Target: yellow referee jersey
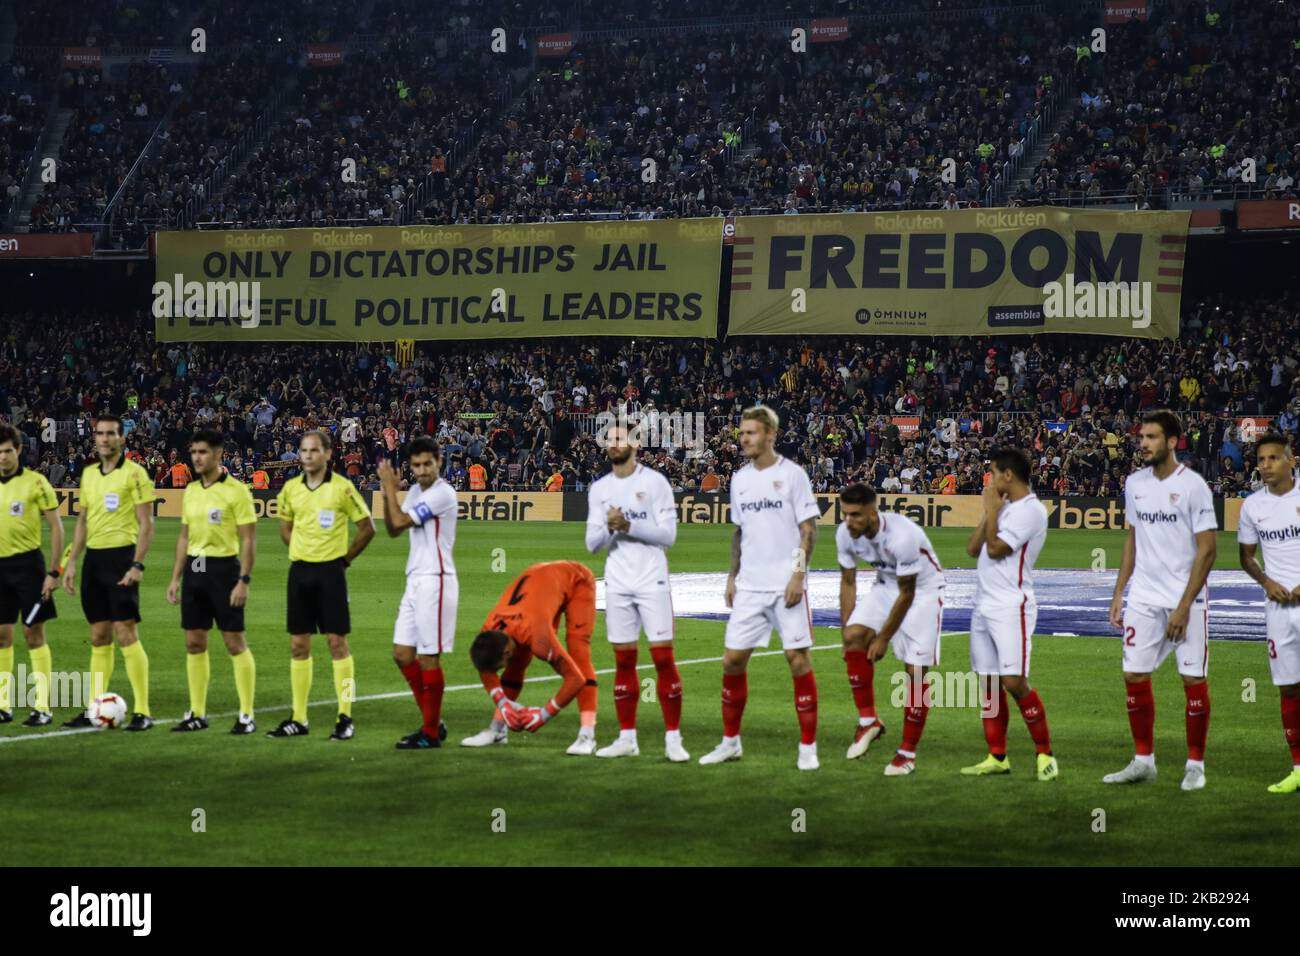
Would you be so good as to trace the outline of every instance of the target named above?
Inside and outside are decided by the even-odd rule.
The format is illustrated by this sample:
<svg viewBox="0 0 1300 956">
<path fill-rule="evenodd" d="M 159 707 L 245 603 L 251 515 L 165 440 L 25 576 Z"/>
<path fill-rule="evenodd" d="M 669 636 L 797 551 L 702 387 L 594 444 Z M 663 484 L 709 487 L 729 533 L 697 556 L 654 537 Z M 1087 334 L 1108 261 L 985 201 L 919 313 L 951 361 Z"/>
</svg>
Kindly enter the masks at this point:
<svg viewBox="0 0 1300 956">
<path fill-rule="evenodd" d="M 54 491 L 48 480 L 40 473 L 24 468 L 20 465 L 14 474 L 6 478 L 0 476 L 0 558 L 9 557 L 39 549 L 41 545 L 41 522 L 43 513 L 57 508 L 58 502 Z"/>
<path fill-rule="evenodd" d="M 222 473 L 220 477 L 206 488 L 200 480 L 191 481 L 185 488 L 182 506 L 182 523 L 188 528 L 188 555 L 217 558 L 232 557 L 239 553 L 238 526 L 256 524 L 253 498 L 249 487 L 226 473 Z"/>
<path fill-rule="evenodd" d="M 136 545 L 139 533 L 139 524 L 135 510 L 136 505 L 152 503 L 157 498 L 151 480 L 143 468 L 123 455 L 112 471 L 104 475 L 102 463 L 87 467 L 83 472 L 80 483 L 80 506 L 86 515 L 87 527 L 86 548 L 103 549 Z"/>
<path fill-rule="evenodd" d="M 280 520 L 293 522 L 289 554 L 291 561 L 325 562 L 344 557 L 348 551 L 348 520 L 357 522 L 370 517 L 370 510 L 352 482 L 327 468 L 324 480 L 314 489 L 307 487 L 305 473 L 286 482 L 276 499 Z"/>
</svg>

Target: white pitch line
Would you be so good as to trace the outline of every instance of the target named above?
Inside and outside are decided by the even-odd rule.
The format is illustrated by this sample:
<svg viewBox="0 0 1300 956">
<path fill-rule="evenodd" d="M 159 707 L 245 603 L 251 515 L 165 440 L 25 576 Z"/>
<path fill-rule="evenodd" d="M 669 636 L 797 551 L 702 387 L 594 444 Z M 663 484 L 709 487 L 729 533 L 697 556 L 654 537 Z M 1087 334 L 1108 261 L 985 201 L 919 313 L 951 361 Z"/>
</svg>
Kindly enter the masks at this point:
<svg viewBox="0 0 1300 956">
<path fill-rule="evenodd" d="M 11 744 L 17 742 L 102 732 L 99 728 L 77 728 L 38 733 L 0 737 L 0 744 Z M 353 703 L 407 697 L 411 692 L 406 690 L 358 697 Z M 676 661 L 678 666 L 722 662 L 722 656 Z M 445 692 L 483 689 L 481 683 L 447 686 Z M 547 675 L 540 677 L 527 679 L 525 686 L 548 681 L 557 681 L 561 679 L 559 675 Z M 292 711 L 291 704 L 258 709 L 257 714 Z M 208 715 L 209 721 L 238 717 L 239 711 Z M 308 707 L 337 706 L 337 699 L 308 702 Z M 783 655 L 783 650 L 754 652 L 753 657 Z M 156 727 L 178 723 L 180 719 L 159 719 L 154 722 Z M 810 650 L 841 648 L 841 643 L 831 645 L 815 645 Z M 616 673 L 614 668 L 595 671 L 598 676 Z M 638 670 L 653 669 L 653 664 L 638 665 Z"/>
</svg>

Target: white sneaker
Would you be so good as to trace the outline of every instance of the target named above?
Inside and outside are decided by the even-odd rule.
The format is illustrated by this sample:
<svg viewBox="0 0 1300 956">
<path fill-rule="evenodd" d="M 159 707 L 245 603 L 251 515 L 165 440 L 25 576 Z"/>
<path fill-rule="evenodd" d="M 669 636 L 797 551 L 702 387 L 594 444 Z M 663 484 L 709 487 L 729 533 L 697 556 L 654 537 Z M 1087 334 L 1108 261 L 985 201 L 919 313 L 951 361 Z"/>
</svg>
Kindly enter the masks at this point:
<svg viewBox="0 0 1300 956">
<path fill-rule="evenodd" d="M 1205 774 L 1203 768 L 1197 767 L 1187 767 L 1185 771 L 1185 775 L 1180 788 L 1185 791 L 1192 791 L 1202 789 L 1206 786 Z"/>
<path fill-rule="evenodd" d="M 668 760 L 672 762 L 686 762 L 690 760 L 690 755 L 685 749 L 679 737 L 665 737 L 665 755 Z"/>
<path fill-rule="evenodd" d="M 915 770 L 915 763 L 914 759 L 906 759 L 902 764 L 896 764 L 892 761 L 885 766 L 883 773 L 886 776 L 900 776 L 912 774 Z"/>
<path fill-rule="evenodd" d="M 820 767 L 815 744 L 805 746 L 800 743 L 797 761 L 797 769 L 801 770 L 816 770 Z"/>
<path fill-rule="evenodd" d="M 612 758 L 639 755 L 638 741 L 620 736 L 609 745 L 596 751 L 595 756 L 599 758 Z"/>
<path fill-rule="evenodd" d="M 585 735 L 580 733 L 575 742 L 568 747 L 566 751 L 567 755 L 584 756 L 590 756 L 596 754 L 597 746 L 594 735 Z"/>
<path fill-rule="evenodd" d="M 724 737 L 719 745 L 712 751 L 699 759 L 701 765 L 717 764 L 741 759 L 743 752 L 739 737 L 733 738 Z"/>
<path fill-rule="evenodd" d="M 878 719 L 866 726 L 858 725 L 854 739 L 847 751 L 846 759 L 856 759 L 864 755 L 868 750 L 872 742 L 883 734 L 885 728 Z"/>
<path fill-rule="evenodd" d="M 489 727 L 472 736 L 465 738 L 461 741 L 461 746 L 480 748 L 498 744 L 503 745 L 508 742 L 508 734 L 505 729 L 498 731 Z"/>
<path fill-rule="evenodd" d="M 1141 783 L 1154 782 L 1157 775 L 1156 767 L 1152 764 L 1147 764 L 1135 758 L 1123 770 L 1103 776 L 1102 782 L 1107 784 L 1122 783 Z"/>
</svg>

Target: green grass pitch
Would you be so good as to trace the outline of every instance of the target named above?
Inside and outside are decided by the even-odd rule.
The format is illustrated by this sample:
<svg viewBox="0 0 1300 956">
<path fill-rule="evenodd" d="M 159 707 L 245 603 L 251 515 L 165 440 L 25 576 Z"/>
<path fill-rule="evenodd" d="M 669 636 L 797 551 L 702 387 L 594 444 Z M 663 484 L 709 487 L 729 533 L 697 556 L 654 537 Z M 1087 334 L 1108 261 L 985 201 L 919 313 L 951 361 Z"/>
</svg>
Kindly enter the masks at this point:
<svg viewBox="0 0 1300 956">
<path fill-rule="evenodd" d="M 694 762 L 719 739 L 722 622 L 678 620 L 678 661 L 684 685 L 683 734 L 693 762 L 677 766 L 662 760 L 662 721 L 657 703 L 639 704 L 640 758 L 605 761 L 564 755 L 578 724 L 573 707 L 536 735 L 513 735 L 508 746 L 477 751 L 456 746 L 460 738 L 481 729 L 491 709 L 468 662 L 467 645 L 491 605 L 514 574 L 537 561 L 572 557 L 602 568 L 582 547 L 582 525 L 460 523 L 457 550 L 461 595 L 456 652 L 445 659 L 449 688 L 443 712 L 452 736 L 440 751 L 396 752 L 394 741 L 418 726 L 418 712 L 390 658 L 392 620 L 402 588 L 407 541 L 380 535 L 349 573 L 358 690 L 356 739 L 330 742 L 332 685 L 326 646 L 316 638 L 311 737 L 274 741 L 261 735 L 288 714 L 288 642 L 283 630 L 286 553 L 271 522 L 259 525 L 259 553 L 249 611 L 249 638 L 258 663 L 258 735 L 234 739 L 224 715 L 205 734 L 170 734 L 168 723 L 140 736 L 117 732 L 42 737 L 14 723 L 0 730 L 5 799 L 0 824 L 7 862 L 20 865 L 693 864 L 1233 865 L 1289 863 L 1297 800 L 1264 792 L 1289 766 L 1263 646 L 1216 641 L 1211 662 L 1212 716 L 1205 790 L 1185 795 L 1178 788 L 1185 751 L 1181 684 L 1169 662 L 1156 677 L 1158 782 L 1135 788 L 1104 787 L 1100 777 L 1125 765 L 1131 752 L 1116 642 L 1097 638 L 1040 637 L 1035 646 L 1033 680 L 1047 708 L 1062 777 L 1051 785 L 1034 781 L 1032 745 L 1017 712 L 1009 724 L 1010 778 L 964 779 L 957 770 L 985 753 L 976 709 L 932 708 L 912 778 L 885 778 L 881 773 L 903 722 L 889 701 L 892 655 L 878 668 L 875 693 L 889 734 L 860 762 L 843 758 L 856 719 L 834 628 L 817 628 L 814 660 L 820 695 L 820 772 L 795 770 L 797 730 L 787 666 L 778 653 L 752 660 L 742 762 L 709 768 Z M 151 660 L 154 717 L 175 720 L 188 706 L 179 611 L 164 600 L 178 524 L 160 520 L 143 591 L 142 637 Z M 728 561 L 730 527 L 683 526 L 671 556 L 674 571 L 724 571 Z M 85 670 L 89 657 L 88 636 L 77 601 L 63 596 L 48 632 L 56 670 Z M 1051 532 L 1040 567 L 1088 566 L 1098 546 L 1118 565 L 1122 532 Z M 214 634 L 209 713 L 228 715 L 237 705 L 227 654 Z M 969 567 L 962 529 L 929 531 L 946 566 Z M 598 738 L 603 745 L 617 735 L 610 676 L 602 675 Z M 970 667 L 965 635 L 944 637 L 943 670 Z M 834 568 L 830 528 L 822 528 L 813 567 Z M 613 668 L 601 614 L 594 643 L 597 669 Z M 1221 534 L 1219 567 L 1235 567 L 1236 542 Z M 119 653 L 112 688 L 130 697 Z M 524 687 L 524 701 L 540 703 L 550 685 Z M 491 570 L 495 548 L 504 548 L 505 573 Z M 1258 684 L 1255 702 L 1242 700 L 1247 677 Z M 204 811 L 205 832 L 194 832 L 197 809 Z M 20 636 L 15 663 L 27 663 Z"/>
</svg>

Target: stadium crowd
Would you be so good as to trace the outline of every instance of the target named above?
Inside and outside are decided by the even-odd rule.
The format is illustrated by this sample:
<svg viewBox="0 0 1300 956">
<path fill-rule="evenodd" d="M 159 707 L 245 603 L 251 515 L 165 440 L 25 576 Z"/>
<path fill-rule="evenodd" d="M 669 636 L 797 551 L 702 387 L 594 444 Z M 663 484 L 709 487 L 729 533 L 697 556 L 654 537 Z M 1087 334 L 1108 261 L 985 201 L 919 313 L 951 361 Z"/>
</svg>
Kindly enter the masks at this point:
<svg viewBox="0 0 1300 956">
<path fill-rule="evenodd" d="M 142 164 L 116 217 L 115 240 L 137 248 L 151 229 L 175 227 L 177 206 L 198 199 L 198 228 L 550 220 L 592 216 L 653 217 L 893 208 L 962 208 L 1004 195 L 1010 204 L 1123 202 L 1161 207 L 1169 190 L 1193 196 L 1294 196 L 1300 172 L 1300 119 L 1294 91 L 1300 76 L 1300 12 L 1291 5 L 1229 0 L 1172 0 L 1153 6 L 1148 21 L 1109 26 L 1104 56 L 1087 46 L 1096 11 L 1056 0 L 1036 7 L 999 0 L 925 0 L 723 4 L 706 20 L 685 0 L 613 4 L 417 3 L 412 0 L 377 0 L 349 16 L 347 5 L 289 0 L 270 11 L 250 0 L 177 2 L 155 12 L 168 35 L 200 23 L 226 51 L 243 50 L 239 71 L 204 66 L 133 63 L 128 69 L 63 71 L 59 96 L 79 110 L 63 141 L 59 182 L 47 186 L 31 218 L 36 231 L 69 231 L 97 222 L 169 105 L 184 97 L 163 129 L 164 145 Z M 249 159 L 209 196 L 199 186 L 242 127 L 271 106 L 270 92 L 293 91 Z M 778 18 L 884 15 L 841 43 L 815 43 L 796 55 Z M 1056 88 L 1070 91 L 1043 158 L 1018 187 L 1004 171 L 1032 146 L 1028 136 Z M 623 27 L 622 36 L 579 41 L 566 56 L 533 59 L 524 40 L 544 29 L 593 29 Z M 344 61 L 327 70 L 303 63 L 301 45 L 326 39 L 348 45 Z M 20 44 L 70 36 L 66 20 L 43 14 L 20 28 Z M 506 57 L 468 40 L 497 25 L 508 29 Z M 136 23 L 111 4 L 102 4 L 97 22 Z M 30 156 L 23 152 L 1 174 L 20 184 Z M 358 162 L 355 182 L 341 176 L 347 157 Z"/>
<path fill-rule="evenodd" d="M 724 492 L 741 459 L 736 430 L 741 409 L 758 401 L 777 409 L 784 426 L 778 449 L 808 468 L 819 491 L 864 477 L 886 491 L 956 493 L 979 490 L 989 451 L 1006 442 L 1034 450 L 1036 487 L 1050 494 L 1116 495 L 1132 466 L 1137 422 L 1146 410 L 1168 406 L 1183 415 L 1188 429 L 1179 452 L 1223 495 L 1242 495 L 1258 485 L 1250 454 L 1251 419 L 1266 418 L 1292 435 L 1300 421 L 1300 371 L 1294 351 L 1285 347 L 1300 301 L 1274 297 L 1242 302 L 1210 297 L 1190 307 L 1178 341 L 1078 336 L 963 338 L 849 337 L 784 340 L 533 340 L 523 343 L 421 343 L 405 365 L 387 347 L 159 343 L 141 314 L 64 316 L 58 324 L 31 313 L 0 316 L 0 415 L 26 432 L 28 464 L 46 472 L 56 485 L 72 485 L 91 452 L 93 416 L 108 410 L 125 418 L 131 452 L 163 488 L 186 483 L 188 436 L 199 427 L 216 426 L 231 436 L 226 466 L 241 479 L 272 489 L 294 474 L 297 438 L 310 427 L 328 427 L 336 437 L 335 466 L 362 487 L 374 490 L 379 459 L 400 461 L 405 443 L 420 433 L 434 434 L 445 450 L 445 476 L 463 490 L 582 490 L 606 468 L 597 427 L 600 412 L 688 415 L 687 431 L 645 428 L 659 443 L 641 454 L 683 491 Z"/>
</svg>

